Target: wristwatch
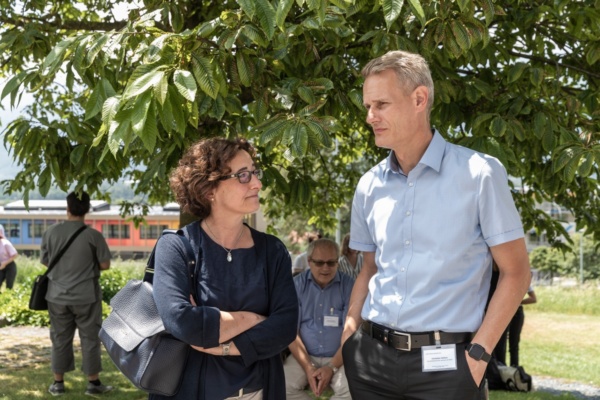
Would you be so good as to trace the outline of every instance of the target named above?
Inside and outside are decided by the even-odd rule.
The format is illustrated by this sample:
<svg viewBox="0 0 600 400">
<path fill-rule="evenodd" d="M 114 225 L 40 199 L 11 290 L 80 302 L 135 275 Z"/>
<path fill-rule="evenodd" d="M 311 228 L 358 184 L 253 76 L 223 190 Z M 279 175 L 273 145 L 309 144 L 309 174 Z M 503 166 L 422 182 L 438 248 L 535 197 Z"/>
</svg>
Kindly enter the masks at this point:
<svg viewBox="0 0 600 400">
<path fill-rule="evenodd" d="M 330 362 L 329 362 L 325 365 L 328 367 L 332 369 L 333 373 L 333 374 L 338 373 L 336 372 L 340 369 L 336 367 Z"/>
<path fill-rule="evenodd" d="M 224 343 L 221 345 L 222 349 L 222 354 L 223 356 L 227 356 L 230 354 L 230 350 L 231 342 L 227 343 Z"/>
<path fill-rule="evenodd" d="M 481 360 L 485 361 L 486 363 L 490 361 L 492 356 L 488 353 L 487 353 L 484 347 L 476 343 L 470 343 L 466 348 L 467 351 L 469 356 L 474 359 L 478 361 Z"/>
</svg>

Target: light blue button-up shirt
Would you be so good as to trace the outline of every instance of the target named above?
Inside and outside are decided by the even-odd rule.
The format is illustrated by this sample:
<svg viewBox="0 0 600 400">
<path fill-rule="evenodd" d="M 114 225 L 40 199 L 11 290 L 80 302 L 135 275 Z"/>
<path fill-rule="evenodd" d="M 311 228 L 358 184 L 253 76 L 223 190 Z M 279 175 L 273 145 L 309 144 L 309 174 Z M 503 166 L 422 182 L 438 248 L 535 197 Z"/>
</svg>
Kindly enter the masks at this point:
<svg viewBox="0 0 600 400">
<path fill-rule="evenodd" d="M 309 355 L 319 357 L 333 357 L 340 346 L 341 336 L 347 312 L 354 279 L 347 275 L 338 271 L 333 279 L 325 288 L 321 288 L 314 280 L 310 268 L 294 277 L 294 282 L 298 296 L 299 310 L 299 333 Z"/>
<path fill-rule="evenodd" d="M 360 180 L 353 200 L 350 247 L 359 251 L 374 252 L 377 271 L 369 283 L 369 291 L 361 314 L 363 318 L 399 331 L 416 332 L 439 330 L 453 332 L 475 332 L 481 324 L 490 285 L 492 257 L 489 248 L 524 236 L 522 224 L 509 189 L 506 171 L 498 160 L 490 156 L 446 142 L 437 131 L 419 163 L 407 176 L 400 171 L 394 153 L 367 172 Z"/>
</svg>

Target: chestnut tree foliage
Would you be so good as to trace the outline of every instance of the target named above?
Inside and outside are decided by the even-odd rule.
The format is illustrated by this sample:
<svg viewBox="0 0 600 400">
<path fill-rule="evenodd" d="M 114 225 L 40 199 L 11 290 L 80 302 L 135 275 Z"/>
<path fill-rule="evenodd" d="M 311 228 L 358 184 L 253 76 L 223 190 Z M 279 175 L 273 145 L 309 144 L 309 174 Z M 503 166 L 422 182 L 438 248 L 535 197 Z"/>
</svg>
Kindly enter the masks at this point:
<svg viewBox="0 0 600 400">
<path fill-rule="evenodd" d="M 169 202 L 168 174 L 190 142 L 209 136 L 246 137 L 257 146 L 267 191 L 263 198 L 268 216 L 279 217 L 299 213 L 322 227 L 333 224 L 336 209 L 348 207 L 359 175 L 387 154 L 374 146 L 363 108 L 361 68 L 372 58 L 397 48 L 420 53 L 429 61 L 435 83 L 435 103 L 430 122 L 450 141 L 499 157 L 513 179 L 514 196 L 527 230 L 535 228 L 552 238 L 563 233 L 562 227 L 536 206 L 546 200 L 567 207 L 576 217 L 579 226 L 600 240 L 600 201 L 597 162 L 600 158 L 600 0 L 437 0 L 147 0 L 133 4 L 118 0 L 0 0 L 0 78 L 7 79 L 0 96 L 16 106 L 26 91 L 36 99 L 18 119 L 0 128 L 4 143 L 23 170 L 12 180 L 3 182 L 5 192 L 40 190 L 43 195 L 51 187 L 85 189 L 97 197 L 111 195 L 99 191 L 100 183 L 129 179 L 148 204 Z M 127 15 L 115 14 L 115 3 L 130 6 Z M 123 213 L 131 213 L 131 205 L 123 207 Z"/>
</svg>

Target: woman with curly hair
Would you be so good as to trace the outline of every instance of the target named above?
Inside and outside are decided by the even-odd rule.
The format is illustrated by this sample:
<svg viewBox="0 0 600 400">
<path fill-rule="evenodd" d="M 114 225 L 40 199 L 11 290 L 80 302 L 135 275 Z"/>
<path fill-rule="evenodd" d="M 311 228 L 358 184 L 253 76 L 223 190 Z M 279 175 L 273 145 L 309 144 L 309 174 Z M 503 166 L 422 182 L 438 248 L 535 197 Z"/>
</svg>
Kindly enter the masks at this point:
<svg viewBox="0 0 600 400">
<path fill-rule="evenodd" d="M 170 184 L 182 211 L 196 216 L 199 220 L 184 227 L 183 231 L 197 254 L 197 281 L 198 305 L 191 299 L 183 243 L 174 235 L 165 235 L 157 244 L 154 283 L 154 298 L 166 329 L 177 338 L 191 345 L 194 350 L 190 354 L 179 391 L 172 399 L 198 400 L 245 399 L 267 399 L 280 400 L 285 398 L 285 384 L 280 353 L 295 339 L 298 311 L 297 299 L 291 275 L 291 262 L 289 253 L 281 241 L 273 236 L 257 231 L 244 223 L 244 216 L 258 211 L 262 172 L 254 163 L 255 149 L 243 139 L 231 140 L 212 138 L 193 143 L 170 176 Z M 162 399 L 167 397 L 150 394 L 149 399 Z"/>
</svg>

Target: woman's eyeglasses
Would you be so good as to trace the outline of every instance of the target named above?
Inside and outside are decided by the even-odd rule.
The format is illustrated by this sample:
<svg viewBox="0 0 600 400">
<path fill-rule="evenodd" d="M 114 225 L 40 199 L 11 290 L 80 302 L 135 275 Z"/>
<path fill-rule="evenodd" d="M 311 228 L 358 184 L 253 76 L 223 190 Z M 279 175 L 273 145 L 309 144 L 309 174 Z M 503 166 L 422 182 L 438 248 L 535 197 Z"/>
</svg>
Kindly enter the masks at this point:
<svg viewBox="0 0 600 400">
<path fill-rule="evenodd" d="M 330 260 L 326 261 L 322 260 L 315 260 L 311 258 L 311 259 L 308 260 L 314 264 L 318 267 L 323 267 L 326 263 L 328 267 L 333 267 L 337 265 L 338 264 L 338 260 Z"/>
<path fill-rule="evenodd" d="M 250 182 L 253 174 L 254 175 L 258 178 L 257 179 L 261 180 L 263 176 L 263 171 L 260 169 L 256 169 L 253 171 L 242 171 L 235 174 L 227 175 L 223 176 L 218 180 L 225 180 L 235 178 L 237 178 L 240 183 L 245 184 Z"/>
</svg>

